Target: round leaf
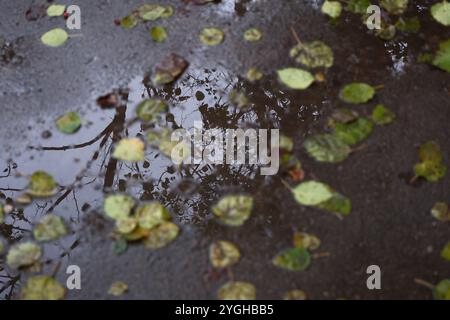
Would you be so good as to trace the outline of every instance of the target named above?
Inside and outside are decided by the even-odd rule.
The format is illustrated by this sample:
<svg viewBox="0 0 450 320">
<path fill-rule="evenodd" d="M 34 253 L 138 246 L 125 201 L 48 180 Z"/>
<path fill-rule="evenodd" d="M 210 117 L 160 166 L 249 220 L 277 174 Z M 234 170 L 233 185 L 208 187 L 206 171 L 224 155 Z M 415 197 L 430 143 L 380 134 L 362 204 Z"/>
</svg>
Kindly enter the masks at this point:
<svg viewBox="0 0 450 320">
<path fill-rule="evenodd" d="M 280 81 L 287 86 L 292 89 L 298 89 L 302 90 L 307 88 L 313 83 L 315 79 L 313 75 L 309 72 L 298 68 L 285 68 L 277 71 Z"/>
<path fill-rule="evenodd" d="M 222 198 L 212 209 L 215 216 L 224 224 L 230 226 L 240 226 L 250 217 L 253 206 L 253 199 L 248 196 L 235 196 L 231 195 Z"/>
<path fill-rule="evenodd" d="M 58 118 L 55 122 L 57 127 L 60 132 L 67 134 L 72 134 L 79 130 L 81 126 L 81 119 L 77 113 L 75 112 L 69 112 L 64 115 Z"/>
<path fill-rule="evenodd" d="M 37 171 L 31 175 L 29 182 L 28 189 L 29 194 L 35 197 L 48 197 L 53 195 L 57 192 L 58 185 L 55 181 L 52 176 L 47 173 L 43 171 Z"/>
<path fill-rule="evenodd" d="M 49 31 L 42 35 L 41 39 L 42 43 L 48 46 L 52 47 L 56 47 L 60 46 L 66 42 L 68 38 L 68 34 L 67 33 L 64 29 L 60 28 L 56 28 Z"/>
<path fill-rule="evenodd" d="M 125 195 L 118 194 L 116 195 L 111 195 L 105 198 L 104 203 L 104 210 L 107 216 L 115 220 L 124 219 L 128 218 L 131 213 L 132 208 L 134 207 L 135 203 L 132 197 Z"/>
<path fill-rule="evenodd" d="M 144 161 L 144 150 L 145 146 L 143 142 L 138 138 L 125 138 L 121 140 L 116 146 L 113 155 L 114 158 L 124 161 L 135 162 Z"/>
<path fill-rule="evenodd" d="M 450 26 L 450 2 L 445 1 L 434 4 L 431 8 L 431 14 L 436 21 L 445 26 Z"/>
<path fill-rule="evenodd" d="M 340 2 L 336 1 L 330 1 L 326 0 L 323 4 L 321 9 L 322 13 L 323 13 L 329 16 L 334 19 L 339 17 L 342 11 L 342 6 Z"/>
<path fill-rule="evenodd" d="M 260 30 L 255 28 L 250 28 L 252 29 L 249 29 L 244 32 L 244 39 L 249 42 L 254 42 L 258 41 L 262 38 L 262 34 Z"/>
<path fill-rule="evenodd" d="M 167 38 L 167 34 L 166 29 L 162 26 L 155 26 L 151 28 L 150 32 L 151 36 L 154 41 L 159 43 L 164 42 Z"/>
<path fill-rule="evenodd" d="M 171 222 L 166 221 L 154 228 L 150 230 L 148 235 L 143 241 L 145 246 L 150 249 L 159 249 L 166 246 L 172 242 L 178 235 L 181 229 L 177 225 Z"/>
<path fill-rule="evenodd" d="M 141 102 L 137 107 L 136 109 L 136 113 L 139 119 L 147 122 L 152 120 L 158 115 L 162 113 L 167 111 L 167 106 L 165 102 L 159 99 L 153 98 L 149 99 L 146 99 Z"/>
<path fill-rule="evenodd" d="M 304 146 L 310 156 L 320 162 L 326 162 L 335 163 L 340 162 L 346 159 L 349 155 L 351 151 L 350 147 L 341 140 L 334 135 L 330 134 L 319 134 L 307 138 L 304 143 Z"/>
<path fill-rule="evenodd" d="M 66 235 L 67 233 L 67 228 L 64 221 L 61 217 L 50 214 L 43 217 L 34 229 L 33 232 L 34 236 L 37 241 L 44 242 L 54 240 Z"/>
<path fill-rule="evenodd" d="M 149 204 L 145 204 L 141 206 L 136 210 L 136 214 L 138 221 L 139 227 L 146 229 L 151 229 L 161 224 L 166 221 L 170 220 L 171 216 L 167 209 L 161 204 L 158 202 L 154 202 Z"/>
<path fill-rule="evenodd" d="M 37 262 L 41 256 L 42 250 L 37 244 L 30 242 L 26 242 L 17 244 L 10 248 L 7 256 L 6 261 L 9 267 L 13 269 L 18 269 L 24 267 L 30 266 Z"/>
<path fill-rule="evenodd" d="M 210 46 L 214 46 L 219 44 L 223 42 L 224 36 L 224 35 L 223 31 L 217 28 L 205 28 L 200 32 L 199 37 L 201 42 L 206 45 Z"/>
<path fill-rule="evenodd" d="M 64 5 L 53 4 L 48 7 L 46 12 L 48 17 L 60 16 L 64 14 L 66 6 Z"/>
</svg>

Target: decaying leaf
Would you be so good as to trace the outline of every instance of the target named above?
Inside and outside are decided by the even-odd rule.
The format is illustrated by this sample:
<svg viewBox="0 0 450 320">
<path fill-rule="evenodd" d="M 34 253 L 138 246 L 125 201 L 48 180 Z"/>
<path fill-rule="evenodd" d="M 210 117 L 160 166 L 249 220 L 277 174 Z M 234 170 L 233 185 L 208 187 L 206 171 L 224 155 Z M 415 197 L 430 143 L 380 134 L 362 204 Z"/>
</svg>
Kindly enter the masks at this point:
<svg viewBox="0 0 450 320">
<path fill-rule="evenodd" d="M 340 162 L 344 160 L 348 157 L 351 152 L 351 148 L 341 140 L 332 134 L 319 134 L 307 138 L 304 143 L 304 146 L 310 156 L 320 162 L 326 162 L 335 163 Z"/>
<path fill-rule="evenodd" d="M 155 26 L 151 28 L 150 32 L 151 36 L 154 41 L 159 43 L 164 42 L 167 38 L 167 34 L 166 29 L 162 26 Z"/>
<path fill-rule="evenodd" d="M 347 3 L 346 10 L 350 11 L 350 12 L 363 15 L 367 13 L 367 9 L 371 4 L 370 0 L 349 0 Z"/>
<path fill-rule="evenodd" d="M 137 116 L 140 120 L 148 122 L 153 120 L 158 116 L 163 113 L 166 112 L 168 108 L 166 103 L 162 100 L 155 98 L 149 98 L 151 99 L 146 99 L 139 103 L 136 109 L 136 112 Z"/>
<path fill-rule="evenodd" d="M 246 77 L 248 81 L 254 82 L 262 79 L 263 77 L 263 73 L 256 68 L 252 67 L 247 72 Z"/>
<path fill-rule="evenodd" d="M 64 14 L 66 6 L 64 5 L 57 4 L 53 4 L 48 7 L 46 12 L 49 17 L 61 16 Z"/>
<path fill-rule="evenodd" d="M 62 218 L 58 216 L 51 214 L 47 214 L 49 215 L 44 216 L 36 226 L 33 231 L 34 237 L 37 241 L 43 242 L 55 240 L 67 234 L 67 228 Z"/>
<path fill-rule="evenodd" d="M 36 263 L 42 255 L 42 251 L 41 247 L 36 244 L 32 242 L 24 242 L 15 245 L 11 247 L 7 255 L 6 261 L 9 267 L 13 269 L 17 269 L 30 266 Z"/>
<path fill-rule="evenodd" d="M 286 68 L 277 71 L 278 75 L 280 81 L 288 87 L 292 89 L 297 89 L 302 90 L 307 88 L 313 83 L 315 79 L 313 75 L 308 71 L 297 68 Z"/>
<path fill-rule="evenodd" d="M 223 42 L 224 38 L 224 34 L 222 30 L 221 30 L 217 28 L 209 27 L 201 30 L 200 35 L 199 33 L 199 38 L 202 43 L 208 46 L 214 46 L 219 44 Z"/>
<path fill-rule="evenodd" d="M 437 202 L 433 207 L 431 210 L 431 212 L 432 216 L 441 221 L 446 222 L 450 221 L 450 212 L 448 204 L 444 202 Z"/>
<path fill-rule="evenodd" d="M 354 145 L 359 143 L 368 138 L 368 136 L 372 133 L 373 129 L 373 122 L 366 118 L 361 117 L 351 122 L 347 123 L 337 123 L 334 128 L 334 133 L 337 138 L 341 141 L 348 145 Z"/>
<path fill-rule="evenodd" d="M 146 21 L 154 21 L 160 19 L 166 10 L 167 9 L 163 6 L 156 4 L 144 4 L 138 8 L 138 14 L 140 18 Z"/>
<path fill-rule="evenodd" d="M 295 45 L 290 51 L 290 57 L 295 59 L 297 62 L 302 64 L 310 68 L 314 68 L 321 67 L 329 68 L 333 65 L 334 59 L 333 51 L 329 46 L 324 43 L 320 41 L 315 41 L 308 43 L 303 43 Z"/>
<path fill-rule="evenodd" d="M 136 211 L 136 216 L 138 220 L 138 223 L 141 228 L 147 229 L 151 229 L 165 222 L 165 221 L 169 221 L 171 217 L 169 212 L 163 205 L 158 202 L 152 202 L 152 203 L 141 205 Z"/>
<path fill-rule="evenodd" d="M 425 178 L 428 182 L 435 182 L 439 180 L 444 177 L 447 171 L 447 166 L 443 163 L 443 159 L 442 152 L 440 147 L 437 143 L 433 141 L 429 141 L 421 145 L 419 152 L 419 157 L 421 162 L 414 166 L 414 171 L 416 176 Z"/>
<path fill-rule="evenodd" d="M 230 226 L 240 226 L 250 217 L 253 206 L 253 198 L 249 196 L 237 195 L 230 195 L 222 198 L 212 209 L 215 216 L 224 224 Z"/>
<path fill-rule="evenodd" d="M 303 232 L 296 232 L 295 231 L 293 243 L 294 241 L 294 246 L 298 248 L 303 248 L 309 250 L 313 250 L 317 249 L 320 245 L 321 243 L 320 239 L 316 236 L 315 235 Z"/>
<path fill-rule="evenodd" d="M 333 195 L 331 188 L 327 185 L 317 181 L 312 180 L 306 181 L 301 183 L 292 189 L 296 201 L 303 205 L 310 206 L 314 206 L 324 202 L 330 199 Z"/>
<path fill-rule="evenodd" d="M 342 10 L 342 6 L 340 2 L 336 1 L 331 1 L 325 0 L 321 8 L 322 13 L 323 13 L 334 19 L 339 17 L 341 14 Z"/>
<path fill-rule="evenodd" d="M 134 199 L 127 195 L 117 194 L 115 195 L 111 195 L 106 197 L 104 201 L 104 210 L 107 216 L 115 220 L 125 219 L 129 217 L 133 208 L 135 204 Z"/>
<path fill-rule="evenodd" d="M 450 73 L 450 39 L 443 42 L 439 44 L 439 49 L 436 54 L 436 55 L 432 61 L 432 64 L 437 67 L 445 71 Z"/>
<path fill-rule="evenodd" d="M 67 33 L 64 29 L 60 28 L 55 28 L 43 34 L 41 38 L 42 43 L 48 46 L 53 47 L 57 47 L 62 45 L 66 42 L 69 37 Z"/>
<path fill-rule="evenodd" d="M 375 35 L 381 39 L 384 40 L 393 40 L 396 34 L 396 26 L 391 24 L 385 23 L 387 22 L 382 21 L 380 27 L 381 28 L 375 29 Z"/>
<path fill-rule="evenodd" d="M 311 258 L 310 254 L 306 249 L 302 248 L 289 248 L 282 251 L 281 253 L 274 257 L 272 261 L 275 266 L 291 271 L 300 271 L 304 270 L 308 268 L 311 262 Z"/>
<path fill-rule="evenodd" d="M 131 14 L 121 19 L 120 22 L 121 27 L 125 29 L 131 29 L 135 27 L 138 23 L 139 21 L 138 17 L 134 14 Z"/>
<path fill-rule="evenodd" d="M 239 261 L 241 255 L 238 248 L 232 243 L 227 241 L 217 241 L 210 245 L 209 251 L 209 255 L 210 261 L 213 266 L 217 268 L 224 268 L 229 267 L 235 264 Z"/>
<path fill-rule="evenodd" d="M 256 300 L 256 289 L 253 284 L 248 282 L 236 281 L 231 281 L 224 284 L 218 291 L 218 300 Z"/>
<path fill-rule="evenodd" d="M 365 83 L 352 83 L 347 85 L 341 90 L 339 95 L 340 99 L 347 103 L 356 104 L 360 104 L 365 103 L 372 99 L 375 93 L 375 89 L 371 86 Z"/>
<path fill-rule="evenodd" d="M 57 191 L 58 185 L 55 181 L 52 176 L 47 173 L 43 171 L 37 171 L 31 175 L 28 186 L 28 193 L 35 197 L 46 197 L 53 196 Z"/>
<path fill-rule="evenodd" d="M 450 279 L 446 279 L 442 280 L 434 287 L 433 294 L 435 299 L 438 300 L 450 300 Z"/>
<path fill-rule="evenodd" d="M 292 290 L 287 292 L 286 292 L 283 297 L 283 300 L 306 300 L 307 298 L 307 297 L 306 293 L 302 290 Z"/>
<path fill-rule="evenodd" d="M 52 277 L 43 275 L 35 276 L 29 278 L 23 287 L 21 293 L 21 300 L 63 300 L 66 294 L 66 289 L 56 280 Z"/>
<path fill-rule="evenodd" d="M 185 70 L 189 64 L 185 59 L 173 53 L 166 56 L 155 68 L 152 80 L 155 85 L 161 85 L 168 84 L 176 80 Z"/>
<path fill-rule="evenodd" d="M 72 134 L 79 130 L 81 126 L 81 119 L 77 112 L 69 112 L 58 118 L 55 122 L 57 127 L 60 132 L 67 134 Z"/>
<path fill-rule="evenodd" d="M 125 282 L 119 281 L 115 281 L 110 287 L 107 294 L 118 297 L 123 295 L 124 294 L 128 291 L 128 286 Z"/>
<path fill-rule="evenodd" d="M 150 230 L 148 236 L 142 240 L 146 247 L 150 249 L 159 249 L 166 246 L 176 239 L 181 229 L 177 225 L 171 222 L 165 221 L 156 227 Z"/>
<path fill-rule="evenodd" d="M 255 28 L 250 28 L 244 32 L 244 39 L 249 42 L 254 42 L 259 41 L 262 37 L 262 33 L 259 29 Z"/>
<path fill-rule="evenodd" d="M 141 139 L 137 138 L 125 138 L 120 140 L 116 146 L 113 155 L 114 158 L 124 161 L 135 162 L 144 161 L 144 151 L 145 147 L 144 143 Z"/>
<path fill-rule="evenodd" d="M 118 219 L 116 221 L 116 227 L 117 231 L 121 234 L 129 234 L 133 232 L 136 228 L 138 224 L 137 219 L 134 217 L 126 217 L 128 218 L 124 218 Z"/>
<path fill-rule="evenodd" d="M 450 2 L 449 2 L 445 0 L 444 1 L 434 4 L 431 8 L 431 14 L 436 21 L 445 26 L 450 26 Z"/>
<path fill-rule="evenodd" d="M 387 11 L 392 14 L 399 15 L 403 13 L 406 9 L 408 4 L 408 0 L 380 0 L 380 5 Z"/>
<path fill-rule="evenodd" d="M 374 123 L 378 125 L 386 125 L 392 123 L 395 119 L 395 113 L 383 105 L 381 104 L 377 104 L 379 105 L 376 105 L 372 113 L 371 118 Z"/>
</svg>

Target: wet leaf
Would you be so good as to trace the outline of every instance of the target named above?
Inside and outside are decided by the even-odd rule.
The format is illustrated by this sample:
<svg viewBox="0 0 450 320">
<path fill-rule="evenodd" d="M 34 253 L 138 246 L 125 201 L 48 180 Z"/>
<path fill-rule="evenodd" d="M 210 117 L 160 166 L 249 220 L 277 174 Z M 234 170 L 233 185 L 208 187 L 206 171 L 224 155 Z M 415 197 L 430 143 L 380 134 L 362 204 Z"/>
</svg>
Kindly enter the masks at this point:
<svg viewBox="0 0 450 320">
<path fill-rule="evenodd" d="M 52 277 L 43 275 L 35 276 L 29 278 L 23 287 L 21 293 L 21 300 L 63 300 L 66 294 L 66 289 L 56 280 Z"/>
<path fill-rule="evenodd" d="M 450 221 L 450 211 L 448 206 L 447 203 L 443 202 L 437 202 L 433 207 L 431 210 L 431 212 L 432 216 L 441 221 L 446 222 Z"/>
<path fill-rule="evenodd" d="M 46 197 L 53 196 L 57 191 L 58 185 L 55 181 L 52 176 L 47 173 L 43 171 L 37 171 L 31 175 L 28 186 L 28 193 L 35 197 Z"/>
<path fill-rule="evenodd" d="M 431 8 L 431 14 L 436 21 L 445 26 L 450 26 L 450 2 L 448 2 L 444 0 L 444 1 L 434 4 Z"/>
<path fill-rule="evenodd" d="M 231 281 L 224 284 L 218 291 L 218 300 L 256 300 L 256 289 L 253 284 L 248 282 L 236 281 Z"/>
<path fill-rule="evenodd" d="M 254 82 L 262 79 L 263 77 L 263 73 L 256 68 L 253 67 L 249 69 L 246 75 L 247 80 Z"/>
<path fill-rule="evenodd" d="M 136 15 L 132 14 L 130 15 L 125 17 L 121 19 L 120 24 L 122 28 L 127 29 L 131 29 L 135 27 L 139 21 Z"/>
<path fill-rule="evenodd" d="M 81 126 L 81 119 L 77 112 L 69 112 L 64 115 L 60 117 L 55 121 L 56 125 L 56 126 L 60 132 L 67 134 L 72 134 L 79 130 Z"/>
<path fill-rule="evenodd" d="M 292 189 L 296 201 L 303 205 L 310 206 L 317 205 L 326 201 L 330 199 L 333 195 L 331 188 L 327 185 L 317 181 L 312 180 L 306 181 L 301 183 Z"/>
<path fill-rule="evenodd" d="M 279 145 L 280 149 L 286 151 L 290 152 L 292 151 L 294 147 L 294 143 L 292 139 L 284 135 L 280 135 Z"/>
<path fill-rule="evenodd" d="M 212 243 L 209 249 L 209 255 L 210 261 L 213 266 L 217 268 L 224 268 L 229 267 L 235 264 L 239 261 L 241 255 L 238 248 L 232 243 L 227 241 L 219 241 Z"/>
<path fill-rule="evenodd" d="M 425 178 L 428 182 L 435 182 L 439 180 L 444 177 L 447 171 L 447 166 L 443 163 L 443 159 L 442 152 L 440 147 L 435 141 L 430 141 L 425 143 L 420 147 L 419 152 L 419 157 L 421 162 L 415 165 L 414 170 L 416 176 Z"/>
<path fill-rule="evenodd" d="M 0 202 L 0 224 L 2 224 L 4 220 L 4 211 L 3 206 Z"/>
<path fill-rule="evenodd" d="M 120 255 L 126 252 L 127 248 L 128 248 L 128 244 L 127 240 L 121 237 L 122 238 L 117 239 L 114 243 L 114 251 L 116 255 Z"/>
<path fill-rule="evenodd" d="M 134 208 L 135 203 L 133 198 L 127 195 L 115 194 L 117 195 L 111 195 L 106 197 L 104 201 L 104 210 L 107 216 L 115 220 L 125 219 L 129 217 L 131 213 L 133 206 Z"/>
<path fill-rule="evenodd" d="M 348 123 L 353 121 L 357 119 L 358 117 L 358 112 L 345 108 L 341 108 L 333 111 L 329 124 L 333 128 L 336 124 L 336 122 L 341 123 Z"/>
<path fill-rule="evenodd" d="M 34 236 L 37 241 L 44 242 L 48 241 L 55 240 L 66 235 L 67 233 L 67 228 L 64 221 L 61 217 L 49 214 L 42 218 L 35 228 L 33 232 Z"/>
<path fill-rule="evenodd" d="M 396 34 L 396 29 L 395 25 L 384 23 L 383 20 L 379 29 L 375 29 L 375 35 L 381 39 L 386 40 L 393 40 Z"/>
<path fill-rule="evenodd" d="M 336 1 L 330 1 L 326 0 L 323 4 L 321 9 L 322 13 L 323 13 L 329 16 L 334 19 L 339 17 L 341 14 L 342 10 L 342 6 L 340 2 Z"/>
<path fill-rule="evenodd" d="M 383 105 L 381 104 L 377 104 L 379 105 L 376 105 L 372 113 L 371 118 L 375 124 L 380 125 L 384 125 L 392 123 L 395 119 L 395 113 Z"/>
<path fill-rule="evenodd" d="M 375 93 L 375 89 L 371 86 L 367 84 L 363 83 L 352 83 L 347 85 L 341 90 L 339 95 L 340 99 L 347 103 L 356 104 L 360 104 L 365 103 L 372 99 Z"/>
<path fill-rule="evenodd" d="M 368 136 L 372 133 L 374 125 L 372 121 L 366 118 L 359 118 L 353 122 L 347 123 L 337 123 L 334 129 L 334 133 L 337 138 L 341 141 L 348 145 L 354 145 L 359 143 L 363 141 L 368 138 Z"/>
<path fill-rule="evenodd" d="M 445 280 L 441 280 L 435 287 L 433 291 L 434 297 L 437 300 L 450 300 L 450 279 L 443 279 Z"/>
<path fill-rule="evenodd" d="M 159 249 L 166 246 L 176 239 L 181 229 L 177 225 L 171 222 L 166 221 L 154 228 L 150 230 L 148 236 L 144 238 L 143 242 L 146 247 L 150 249 Z"/>
<path fill-rule="evenodd" d="M 307 297 L 306 293 L 302 290 L 292 290 L 287 292 L 286 292 L 283 297 L 283 300 L 306 300 L 307 298 Z"/>
<path fill-rule="evenodd" d="M 117 281 L 112 284 L 109 289 L 108 292 L 109 295 L 116 296 L 116 297 L 121 296 L 127 292 L 128 290 L 128 285 L 125 283 L 121 281 Z"/>
<path fill-rule="evenodd" d="M 161 15 L 161 18 L 168 18 L 172 16 L 173 16 L 174 12 L 174 8 L 171 6 L 169 5 L 165 7 L 164 11 Z"/>
<path fill-rule="evenodd" d="M 415 33 L 419 32 L 421 28 L 421 24 L 419 18 L 416 16 L 409 18 L 401 18 L 396 22 L 395 27 L 399 30 L 403 32 L 410 33 Z"/>
<path fill-rule="evenodd" d="M 408 0 L 380 0 L 380 5 L 387 11 L 392 14 L 399 15 L 403 13 L 406 9 L 408 4 Z"/>
<path fill-rule="evenodd" d="M 203 28 L 199 35 L 200 41 L 204 44 L 208 46 L 214 46 L 219 44 L 223 42 L 224 38 L 224 34 L 223 31 L 217 28 Z"/>
<path fill-rule="evenodd" d="M 308 268 L 311 262 L 311 258 L 310 254 L 306 249 L 302 248 L 288 248 L 281 252 L 281 253 L 274 257 L 272 261 L 275 266 L 291 271 L 302 271 Z"/>
<path fill-rule="evenodd" d="M 155 85 L 159 85 L 168 84 L 176 80 L 185 70 L 188 66 L 188 62 L 181 57 L 175 54 L 168 54 L 156 67 L 153 76 L 152 80 Z"/>
<path fill-rule="evenodd" d="M 167 34 L 166 29 L 162 26 L 155 26 L 151 28 L 150 32 L 151 36 L 154 41 L 159 43 L 164 42 L 167 38 Z"/>
<path fill-rule="evenodd" d="M 151 203 L 142 205 L 136 210 L 136 214 L 138 221 L 140 227 L 146 229 L 151 229 L 171 219 L 170 213 L 168 211 L 163 205 L 158 202 L 153 202 Z"/>
<path fill-rule="evenodd" d="M 344 160 L 348 157 L 351 152 L 350 147 L 341 140 L 334 135 L 330 134 L 319 134 L 307 138 L 304 143 L 304 146 L 310 156 L 316 160 L 320 162 L 326 162 L 335 163 L 340 162 Z"/>
<path fill-rule="evenodd" d="M 432 62 L 433 65 L 445 71 L 450 72 L 450 39 L 441 43 L 440 42 L 439 48 Z"/>
<path fill-rule="evenodd" d="M 349 215 L 351 211 L 351 203 L 350 199 L 339 193 L 334 191 L 332 197 L 328 200 L 324 202 L 317 205 L 317 208 L 338 214 L 345 216 Z"/>
<path fill-rule="evenodd" d="M 443 249 L 442 248 L 441 255 L 445 260 L 450 261 L 450 243 L 449 241 Z"/>
<path fill-rule="evenodd" d="M 168 109 L 167 104 L 162 100 L 155 98 L 149 98 L 151 99 L 146 99 L 144 100 L 137 106 L 136 111 L 137 116 L 140 120 L 148 122 L 153 120 L 159 115 L 162 113 L 166 112 Z"/>
<path fill-rule="evenodd" d="M 309 72 L 298 68 L 286 68 L 277 71 L 278 75 L 280 81 L 288 87 L 292 89 L 297 89 L 302 90 L 307 88 L 313 83 L 315 79 L 313 75 Z"/>
<path fill-rule="evenodd" d="M 46 12 L 48 17 L 61 16 L 64 14 L 66 6 L 64 5 L 53 4 L 48 7 Z"/>
<path fill-rule="evenodd" d="M 366 14 L 367 10 L 367 9 L 371 4 L 370 0 L 349 0 L 347 3 L 346 9 L 351 12 L 358 14 L 362 14 L 362 15 Z"/>
<path fill-rule="evenodd" d="M 149 236 L 150 232 L 150 229 L 145 229 L 138 226 L 138 227 L 134 229 L 131 233 L 124 234 L 122 235 L 125 240 L 128 241 L 135 241 L 143 239 Z"/>
<path fill-rule="evenodd" d="M 295 59 L 297 62 L 302 64 L 310 68 L 314 68 L 321 67 L 329 68 L 333 65 L 334 57 L 332 49 L 324 43 L 320 41 L 314 41 L 309 43 L 302 43 L 295 46 L 290 50 L 290 57 Z"/>
<path fill-rule="evenodd" d="M 42 251 L 41 247 L 36 244 L 32 242 L 24 242 L 15 245 L 11 247 L 7 255 L 6 261 L 9 267 L 13 269 L 17 269 L 30 266 L 36 263 L 42 255 Z"/>
<path fill-rule="evenodd" d="M 157 20 L 162 17 L 165 13 L 167 9 L 163 6 L 156 4 L 144 4 L 138 8 L 138 14 L 140 18 L 146 21 L 153 21 Z"/>
<path fill-rule="evenodd" d="M 118 219 L 116 221 L 116 227 L 117 231 L 121 234 L 128 234 L 133 232 L 136 228 L 138 224 L 138 223 L 135 217 L 126 217 L 128 218 L 124 218 Z"/>
<path fill-rule="evenodd" d="M 294 246 L 298 248 L 303 248 L 309 250 L 313 250 L 318 249 L 321 243 L 320 239 L 316 236 L 312 234 L 301 232 L 295 232 L 294 237 Z"/>
<path fill-rule="evenodd" d="M 212 209 L 215 216 L 224 224 L 230 226 L 239 226 L 243 225 L 246 220 L 250 217 L 253 206 L 253 200 L 251 197 L 247 196 L 230 195 L 222 198 Z"/>
<path fill-rule="evenodd" d="M 65 30 L 61 28 L 55 28 L 43 34 L 41 38 L 42 43 L 48 46 L 53 47 L 57 47 L 63 45 L 67 40 L 69 36 Z"/>
<path fill-rule="evenodd" d="M 125 138 L 120 140 L 116 146 L 113 155 L 114 158 L 124 161 L 135 162 L 144 161 L 144 151 L 145 147 L 144 143 L 138 138 Z"/>
<path fill-rule="evenodd" d="M 259 29 L 255 28 L 250 28 L 244 32 L 244 39 L 249 42 L 255 42 L 261 40 L 262 37 L 262 33 Z"/>
</svg>

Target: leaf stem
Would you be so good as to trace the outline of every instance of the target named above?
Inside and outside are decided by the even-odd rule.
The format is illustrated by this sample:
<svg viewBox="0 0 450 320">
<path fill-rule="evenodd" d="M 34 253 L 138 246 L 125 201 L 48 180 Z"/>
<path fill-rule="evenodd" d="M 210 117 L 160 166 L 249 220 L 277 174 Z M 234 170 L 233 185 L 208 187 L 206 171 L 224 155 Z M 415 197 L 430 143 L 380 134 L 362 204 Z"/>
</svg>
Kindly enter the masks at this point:
<svg viewBox="0 0 450 320">
<path fill-rule="evenodd" d="M 292 25 L 290 26 L 290 30 L 294 38 L 299 45 L 302 45 L 302 42 L 299 37 Z"/>
<path fill-rule="evenodd" d="M 414 281 L 415 283 L 426 287 L 430 289 L 434 289 L 435 286 L 431 283 L 422 279 L 418 278 L 415 278 Z"/>
</svg>

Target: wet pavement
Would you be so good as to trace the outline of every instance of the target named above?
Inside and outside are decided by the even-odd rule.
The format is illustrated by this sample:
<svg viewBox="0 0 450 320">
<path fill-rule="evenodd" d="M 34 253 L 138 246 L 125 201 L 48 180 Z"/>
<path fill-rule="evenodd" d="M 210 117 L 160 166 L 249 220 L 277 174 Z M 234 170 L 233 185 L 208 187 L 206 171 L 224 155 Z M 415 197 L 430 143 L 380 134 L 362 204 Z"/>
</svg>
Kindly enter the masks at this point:
<svg viewBox="0 0 450 320">
<path fill-rule="evenodd" d="M 169 37 L 167 43 L 155 44 L 144 24 L 127 31 L 115 25 L 113 20 L 125 16 L 142 2 L 137 1 L 78 1 L 82 12 L 82 29 L 61 48 L 47 48 L 38 39 L 48 29 L 64 26 L 64 19 L 43 17 L 29 21 L 25 13 L 35 1 L 1 3 L 0 33 L 11 45 L 0 63 L 1 146 L 0 161 L 0 197 L 7 202 L 21 194 L 28 183 L 26 176 L 37 170 L 46 170 L 64 187 L 54 198 L 36 201 L 23 209 L 17 207 L 0 228 L 0 236 L 10 244 L 32 238 L 30 231 L 39 218 L 52 211 L 70 221 L 71 234 L 59 241 L 45 245 L 44 274 L 56 273 L 56 278 L 65 283 L 67 265 L 76 264 L 82 269 L 82 290 L 68 291 L 68 299 L 104 299 L 112 282 L 120 280 L 130 285 L 125 299 L 207 299 L 216 297 L 216 290 L 231 277 L 227 272 L 215 272 L 208 262 L 208 247 L 214 240 L 225 239 L 238 244 L 243 258 L 232 270 L 232 278 L 251 282 L 256 286 L 258 299 L 280 299 L 287 290 L 302 289 L 312 299 L 431 299 L 431 291 L 413 282 L 416 277 L 435 283 L 450 276 L 450 264 L 440 257 L 440 251 L 449 239 L 449 226 L 432 218 L 429 209 L 438 201 L 450 201 L 450 175 L 436 183 L 408 184 L 408 176 L 418 159 L 417 146 L 429 140 L 438 141 L 449 164 L 450 77 L 446 72 L 416 62 L 419 55 L 435 47 L 449 36 L 449 31 L 432 21 L 427 12 L 431 1 L 411 1 L 409 14 L 421 17 L 422 29 L 419 34 L 401 35 L 390 41 L 383 41 L 370 34 L 355 15 L 346 12 L 336 26 L 321 14 L 319 1 L 224 0 L 218 4 L 196 6 L 176 1 L 164 1 L 175 6 L 175 16 L 157 23 L 167 26 Z M 277 128 L 295 141 L 294 153 L 301 161 L 307 177 L 325 182 L 351 198 L 353 207 L 351 215 L 341 220 L 329 213 L 299 205 L 281 182 L 280 175 L 263 177 L 255 167 L 205 166 L 176 169 L 171 160 L 148 148 L 145 162 L 134 166 L 111 159 L 112 142 L 120 136 L 143 136 L 145 129 L 137 123 L 121 130 L 134 115 L 134 108 L 143 97 L 160 96 L 170 103 L 170 126 L 191 127 L 194 120 L 201 120 L 207 128 Z M 398 115 L 393 125 L 377 128 L 367 142 L 367 147 L 340 164 L 321 164 L 308 157 L 301 145 L 306 136 L 323 131 L 328 117 L 335 108 L 345 106 L 337 98 L 340 88 L 353 80 L 384 86 L 370 104 L 355 107 L 363 114 L 369 114 L 376 103 L 383 103 Z M 102 214 L 103 194 L 117 190 L 128 193 L 143 201 L 157 199 L 168 207 L 183 231 L 169 247 L 153 252 L 140 244 L 131 245 L 123 255 L 115 254 L 111 235 L 114 225 Z M 291 25 L 303 41 L 322 40 L 334 50 L 335 65 L 326 72 L 326 83 L 317 83 L 306 91 L 287 90 L 275 78 L 276 69 L 294 65 L 288 51 L 296 43 L 290 31 Z M 319 252 L 328 252 L 330 256 L 314 260 L 307 271 L 294 273 L 278 269 L 270 263 L 274 255 L 290 245 L 295 230 L 314 233 L 322 240 Z M 210 208 L 221 196 L 230 193 L 251 194 L 256 202 L 252 217 L 241 228 L 227 228 L 214 222 Z M 146 85 L 145 76 L 158 61 L 173 51 L 190 62 L 189 68 L 174 85 L 158 88 Z M 4 267 L 0 259 L 0 298 L 16 298 L 28 273 L 19 274 Z M 68 111 L 78 111 L 84 120 L 82 129 L 74 135 L 63 135 L 54 128 L 54 119 Z M 128 100 L 122 108 L 104 110 L 95 105 L 98 97 L 119 88 L 129 91 Z M 198 32 L 205 26 L 221 27 L 225 33 L 224 44 L 207 48 L 198 41 Z M 366 267 L 375 264 L 382 269 L 382 290 L 368 290 L 366 286 Z M 245 92 L 252 103 L 243 111 L 231 104 L 227 96 L 234 88 Z M 242 79 L 249 67 L 258 67 L 268 76 L 254 85 Z M 263 32 L 263 40 L 247 44 L 242 38 L 243 31 L 256 26 Z"/>
</svg>

